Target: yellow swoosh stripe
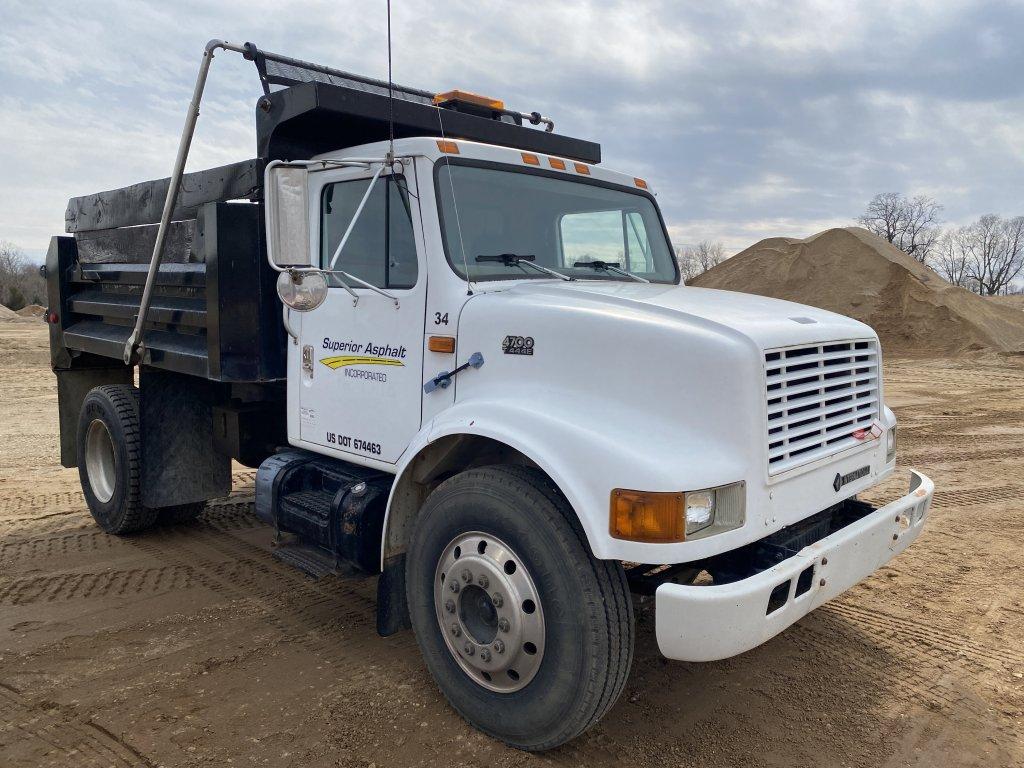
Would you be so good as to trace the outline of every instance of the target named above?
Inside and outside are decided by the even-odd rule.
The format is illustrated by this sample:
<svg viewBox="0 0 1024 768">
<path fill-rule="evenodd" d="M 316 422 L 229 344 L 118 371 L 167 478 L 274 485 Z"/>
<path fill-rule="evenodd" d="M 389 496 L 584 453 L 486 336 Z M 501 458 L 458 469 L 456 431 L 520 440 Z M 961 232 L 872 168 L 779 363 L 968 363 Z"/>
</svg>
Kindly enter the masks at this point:
<svg viewBox="0 0 1024 768">
<path fill-rule="evenodd" d="M 402 361 L 390 358 L 363 356 L 337 356 L 333 357 L 323 358 L 319 361 L 333 370 L 342 367 L 356 365 L 374 365 L 397 366 L 405 366 Z"/>
</svg>

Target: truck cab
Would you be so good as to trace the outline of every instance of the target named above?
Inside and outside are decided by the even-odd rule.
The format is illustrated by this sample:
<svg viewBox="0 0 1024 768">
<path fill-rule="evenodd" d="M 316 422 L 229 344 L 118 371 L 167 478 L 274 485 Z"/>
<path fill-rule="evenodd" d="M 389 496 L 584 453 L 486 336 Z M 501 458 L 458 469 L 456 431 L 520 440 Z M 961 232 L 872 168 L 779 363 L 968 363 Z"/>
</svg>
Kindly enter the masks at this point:
<svg viewBox="0 0 1024 768">
<path fill-rule="evenodd" d="M 249 204 L 206 202 L 195 219 L 205 248 L 203 290 L 188 288 L 188 262 L 146 267 L 158 275 L 157 318 L 147 327 L 149 349 L 134 365 L 112 361 L 126 339 L 141 278 L 130 270 L 82 262 L 88 236 L 55 239 L 47 265 L 51 293 L 51 342 L 60 391 L 63 460 L 80 469 L 85 497 L 98 523 L 115 534 L 141 530 L 163 513 L 179 519 L 200 514 L 203 500 L 229 490 L 231 458 L 257 466 L 254 512 L 276 530 L 275 555 L 317 576 L 338 573 L 378 576 L 378 630 L 385 635 L 412 626 L 428 668 L 455 709 L 478 728 L 517 747 L 536 751 L 564 743 L 595 723 L 616 700 L 627 679 L 634 641 L 633 598 L 654 597 L 658 648 L 672 660 L 711 661 L 748 651 L 872 573 L 920 535 L 933 493 L 931 480 L 913 471 L 907 494 L 879 508 L 856 499 L 896 468 L 896 418 L 884 404 L 881 347 L 871 327 L 828 311 L 768 298 L 683 286 L 654 190 L 646 179 L 606 169 L 595 146 L 527 127 L 494 99 L 407 95 L 389 135 L 360 124 L 396 105 L 370 99 L 362 112 L 318 81 L 267 95 L 256 116 L 274 125 L 262 134 L 261 193 Z M 232 270 L 245 272 L 251 290 L 231 292 Z M 97 208 L 79 201 L 69 206 L 69 222 Z M 238 253 L 235 223 L 257 243 Z M 332 98 L 344 106 L 345 122 L 333 122 Z M 191 448 L 184 461 L 173 440 Z M 137 366 L 141 392 L 130 384 Z"/>
</svg>

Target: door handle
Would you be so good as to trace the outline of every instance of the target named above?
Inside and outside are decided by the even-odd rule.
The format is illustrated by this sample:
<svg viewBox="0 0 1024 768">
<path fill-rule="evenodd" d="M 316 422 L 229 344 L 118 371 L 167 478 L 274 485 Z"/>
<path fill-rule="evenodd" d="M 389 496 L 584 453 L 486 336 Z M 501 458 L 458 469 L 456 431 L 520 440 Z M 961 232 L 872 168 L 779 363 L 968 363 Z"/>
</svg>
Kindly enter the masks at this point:
<svg viewBox="0 0 1024 768">
<path fill-rule="evenodd" d="M 304 345 L 302 349 L 302 370 L 307 374 L 309 378 L 313 377 L 314 368 L 313 359 L 313 347 L 310 345 Z"/>
</svg>

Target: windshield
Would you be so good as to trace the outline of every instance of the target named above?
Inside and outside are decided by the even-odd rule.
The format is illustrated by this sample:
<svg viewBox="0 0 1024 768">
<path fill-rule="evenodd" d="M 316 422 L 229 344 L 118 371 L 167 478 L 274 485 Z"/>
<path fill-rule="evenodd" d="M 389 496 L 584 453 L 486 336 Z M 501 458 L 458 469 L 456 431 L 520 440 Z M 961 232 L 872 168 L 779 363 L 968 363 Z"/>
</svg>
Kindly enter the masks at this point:
<svg viewBox="0 0 1024 768">
<path fill-rule="evenodd" d="M 628 281 L 630 277 L 594 267 L 593 262 L 604 262 L 652 282 L 676 283 L 676 267 L 656 208 L 650 198 L 639 192 L 534 173 L 448 163 L 438 166 L 437 187 L 441 202 L 442 226 L 448 258 L 456 272 L 475 281 L 516 278 L 525 279 L 552 279 L 551 274 L 498 260 L 477 262 L 477 256 L 516 255 L 575 278 Z"/>
</svg>

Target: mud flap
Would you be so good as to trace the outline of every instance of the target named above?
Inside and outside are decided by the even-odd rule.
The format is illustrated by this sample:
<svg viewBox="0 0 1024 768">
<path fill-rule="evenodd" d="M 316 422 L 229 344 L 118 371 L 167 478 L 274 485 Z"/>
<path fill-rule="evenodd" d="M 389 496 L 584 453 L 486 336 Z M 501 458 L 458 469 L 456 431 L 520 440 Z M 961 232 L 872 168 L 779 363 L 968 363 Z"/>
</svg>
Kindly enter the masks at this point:
<svg viewBox="0 0 1024 768">
<path fill-rule="evenodd" d="M 158 508 L 201 501 L 228 495 L 231 489 L 231 458 L 215 450 L 212 409 L 218 383 L 195 377 L 146 367 L 140 369 L 140 418 L 143 453 L 142 458 L 142 497 L 144 506 Z"/>
<path fill-rule="evenodd" d="M 377 631 L 379 635 L 386 637 L 411 627 L 406 591 L 405 564 L 405 553 L 387 559 L 377 584 Z"/>
</svg>

